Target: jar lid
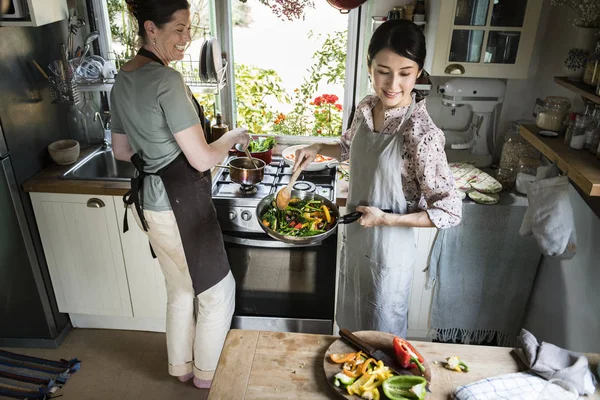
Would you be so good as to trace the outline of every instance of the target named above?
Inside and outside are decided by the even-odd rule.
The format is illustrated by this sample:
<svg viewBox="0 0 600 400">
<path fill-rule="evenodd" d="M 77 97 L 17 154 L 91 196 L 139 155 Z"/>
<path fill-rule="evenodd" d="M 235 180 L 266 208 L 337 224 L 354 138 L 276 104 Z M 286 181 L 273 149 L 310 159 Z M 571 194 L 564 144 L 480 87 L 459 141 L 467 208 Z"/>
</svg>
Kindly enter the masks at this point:
<svg viewBox="0 0 600 400">
<path fill-rule="evenodd" d="M 546 97 L 545 102 L 546 107 L 553 107 L 562 109 L 571 107 L 571 103 L 569 99 L 565 97 L 557 96 L 548 96 L 550 97 Z"/>
</svg>

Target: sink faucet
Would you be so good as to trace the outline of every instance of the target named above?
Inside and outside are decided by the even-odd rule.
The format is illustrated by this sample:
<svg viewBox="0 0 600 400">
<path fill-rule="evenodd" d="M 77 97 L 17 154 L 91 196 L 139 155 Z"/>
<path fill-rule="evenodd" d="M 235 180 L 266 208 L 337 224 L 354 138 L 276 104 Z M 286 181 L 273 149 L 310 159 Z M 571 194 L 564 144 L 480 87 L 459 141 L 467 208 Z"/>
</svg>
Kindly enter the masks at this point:
<svg viewBox="0 0 600 400">
<path fill-rule="evenodd" d="M 103 122 L 101 116 L 99 112 L 96 112 L 94 116 L 94 121 L 99 121 L 103 129 L 104 133 L 104 146 L 110 148 L 112 145 L 112 140 L 110 124 L 111 124 L 111 118 L 109 113 L 106 113 L 107 117 Z"/>
</svg>

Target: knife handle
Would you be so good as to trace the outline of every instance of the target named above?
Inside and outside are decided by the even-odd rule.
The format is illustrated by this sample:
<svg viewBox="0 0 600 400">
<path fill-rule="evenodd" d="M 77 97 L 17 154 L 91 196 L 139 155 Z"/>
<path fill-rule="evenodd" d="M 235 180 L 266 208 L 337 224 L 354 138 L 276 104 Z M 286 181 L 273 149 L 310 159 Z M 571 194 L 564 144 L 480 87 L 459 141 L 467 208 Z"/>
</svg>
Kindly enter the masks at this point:
<svg viewBox="0 0 600 400">
<path fill-rule="evenodd" d="M 371 355 L 377 350 L 377 349 L 367 343 L 353 334 L 343 327 L 340 331 L 340 336 L 348 341 L 355 346 Z"/>
</svg>

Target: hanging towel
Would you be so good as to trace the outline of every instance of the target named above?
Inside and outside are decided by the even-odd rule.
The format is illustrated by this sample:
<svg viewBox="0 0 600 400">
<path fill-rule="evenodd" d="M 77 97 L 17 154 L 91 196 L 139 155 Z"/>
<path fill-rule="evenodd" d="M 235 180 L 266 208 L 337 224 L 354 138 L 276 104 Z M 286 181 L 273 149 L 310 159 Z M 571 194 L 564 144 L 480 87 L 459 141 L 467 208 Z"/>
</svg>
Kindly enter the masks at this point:
<svg viewBox="0 0 600 400">
<path fill-rule="evenodd" d="M 502 194 L 498 204 L 486 206 L 468 202 L 463 205 L 463 217 L 460 226 L 439 232 L 433 247 L 428 274 L 428 286 L 433 288 L 433 299 L 431 312 L 429 337 L 435 340 L 448 341 L 461 341 L 465 343 L 481 343 L 490 341 L 495 338 L 500 346 L 513 346 L 521 329 L 526 307 L 542 255 L 533 237 L 522 238 L 518 233 L 527 205 L 526 198 L 512 194 Z"/>
<path fill-rule="evenodd" d="M 544 255 L 564 259 L 572 259 L 576 253 L 576 235 L 573 212 L 569 197 L 569 181 L 567 176 L 559 176 L 559 169 L 554 165 L 550 167 L 539 167 L 535 182 L 531 183 L 528 191 L 529 207 L 525 215 L 519 232 L 523 236 L 533 235 Z"/>
</svg>

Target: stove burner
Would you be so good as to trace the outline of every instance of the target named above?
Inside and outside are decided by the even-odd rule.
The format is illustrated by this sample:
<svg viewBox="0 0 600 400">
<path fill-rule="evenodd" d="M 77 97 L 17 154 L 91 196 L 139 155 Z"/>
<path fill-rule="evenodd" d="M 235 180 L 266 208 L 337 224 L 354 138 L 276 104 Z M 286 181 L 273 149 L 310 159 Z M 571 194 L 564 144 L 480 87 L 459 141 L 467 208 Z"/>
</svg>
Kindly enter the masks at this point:
<svg viewBox="0 0 600 400">
<path fill-rule="evenodd" d="M 298 181 L 294 184 L 293 189 L 298 190 L 305 191 L 313 193 L 316 189 L 316 185 L 314 183 L 307 181 Z"/>
<path fill-rule="evenodd" d="M 258 187 L 257 189 L 256 185 L 240 185 L 240 192 L 244 195 L 252 195 L 258 192 Z"/>
</svg>

